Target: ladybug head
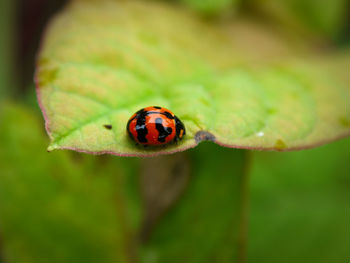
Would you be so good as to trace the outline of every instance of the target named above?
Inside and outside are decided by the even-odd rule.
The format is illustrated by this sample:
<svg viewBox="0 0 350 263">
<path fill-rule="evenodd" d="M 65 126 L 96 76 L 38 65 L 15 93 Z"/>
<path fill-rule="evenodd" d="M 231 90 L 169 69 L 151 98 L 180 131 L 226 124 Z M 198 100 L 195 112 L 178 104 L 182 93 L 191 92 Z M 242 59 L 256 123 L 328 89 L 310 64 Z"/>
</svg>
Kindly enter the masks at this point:
<svg viewBox="0 0 350 263">
<path fill-rule="evenodd" d="M 180 140 L 181 140 L 186 133 L 186 131 L 184 125 L 180 120 L 180 119 L 175 116 L 174 119 L 175 117 L 175 122 L 176 134 L 176 138 Z"/>
</svg>

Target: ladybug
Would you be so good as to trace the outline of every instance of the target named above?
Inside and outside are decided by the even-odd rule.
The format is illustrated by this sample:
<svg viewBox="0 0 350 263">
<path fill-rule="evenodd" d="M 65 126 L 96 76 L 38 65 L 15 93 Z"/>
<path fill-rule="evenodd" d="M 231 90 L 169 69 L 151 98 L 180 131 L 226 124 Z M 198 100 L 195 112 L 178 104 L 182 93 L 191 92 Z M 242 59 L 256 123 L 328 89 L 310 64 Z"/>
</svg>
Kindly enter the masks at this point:
<svg viewBox="0 0 350 263">
<path fill-rule="evenodd" d="M 165 108 L 156 106 L 151 106 L 142 109 L 133 114 L 129 120 L 126 128 L 130 138 L 138 144 L 153 146 L 162 145 L 181 140 L 186 133 L 184 125 L 171 111 Z"/>
</svg>

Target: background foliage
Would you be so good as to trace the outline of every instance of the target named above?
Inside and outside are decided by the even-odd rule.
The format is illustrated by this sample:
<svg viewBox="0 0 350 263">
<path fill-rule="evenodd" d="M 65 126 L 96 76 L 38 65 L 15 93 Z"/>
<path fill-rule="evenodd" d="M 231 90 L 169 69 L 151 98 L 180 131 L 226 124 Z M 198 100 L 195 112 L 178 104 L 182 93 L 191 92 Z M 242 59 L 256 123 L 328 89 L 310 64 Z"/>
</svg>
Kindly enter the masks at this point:
<svg viewBox="0 0 350 263">
<path fill-rule="evenodd" d="M 146 164 L 158 160 L 85 155 L 66 151 L 47 152 L 46 148 L 49 142 L 43 127 L 43 121 L 35 99 L 32 78 L 34 67 L 33 59 L 45 21 L 62 5 L 62 1 L 16 1 L 1 1 L 0 10 L 8 10 L 7 16 L 0 16 L 1 36 L 1 47 L 0 90 L 5 95 L 0 98 L 0 263 L 53 262 L 134 262 L 139 258 L 141 262 L 179 262 L 190 257 L 192 262 L 230 262 L 237 257 L 238 219 L 240 208 L 240 187 L 242 183 L 240 176 L 246 169 L 246 152 L 223 148 L 210 143 L 202 143 L 196 148 L 175 156 L 173 160 L 164 159 L 166 172 L 168 167 L 179 169 L 180 179 L 164 179 L 162 186 L 148 192 L 144 178 L 152 180 L 152 172 Z M 350 228 L 350 190 L 349 164 L 350 158 L 350 139 L 345 139 L 315 149 L 291 153 L 250 152 L 250 209 L 248 248 L 248 262 L 349 262 Z M 348 81 L 349 58 L 347 48 L 349 44 L 348 1 L 324 1 L 331 6 L 320 5 L 318 1 L 304 1 L 290 0 L 288 5 L 279 6 L 279 1 L 232 1 L 208 1 L 205 7 L 199 5 L 200 1 L 182 1 L 182 3 L 202 14 L 213 23 L 242 16 L 248 16 L 271 25 L 270 29 L 257 30 L 254 24 L 246 23 L 234 30 L 244 30 L 248 39 L 266 39 L 266 45 L 259 50 L 261 58 L 286 50 L 278 45 L 279 41 L 268 32 L 277 24 L 297 48 L 323 57 L 331 57 L 328 68 L 342 73 L 344 81 Z M 338 58 L 334 60 L 334 52 L 339 52 Z M 282 10 L 289 15 L 280 16 Z M 158 206 L 150 206 L 150 202 Z"/>
</svg>

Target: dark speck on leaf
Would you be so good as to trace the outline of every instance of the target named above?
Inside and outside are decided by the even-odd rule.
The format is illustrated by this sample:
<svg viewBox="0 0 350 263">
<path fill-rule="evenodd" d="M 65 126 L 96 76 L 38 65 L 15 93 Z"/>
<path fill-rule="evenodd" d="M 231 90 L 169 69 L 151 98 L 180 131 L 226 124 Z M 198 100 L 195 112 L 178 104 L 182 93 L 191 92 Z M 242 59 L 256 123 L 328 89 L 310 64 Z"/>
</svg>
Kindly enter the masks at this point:
<svg viewBox="0 0 350 263">
<path fill-rule="evenodd" d="M 202 141 L 212 141 L 214 142 L 216 138 L 215 137 L 214 135 L 209 132 L 205 131 L 198 131 L 195 135 L 195 139 L 196 143 L 198 143 Z"/>
<path fill-rule="evenodd" d="M 106 129 L 111 130 L 112 129 L 112 125 L 108 124 L 104 125 L 103 125 Z"/>
</svg>

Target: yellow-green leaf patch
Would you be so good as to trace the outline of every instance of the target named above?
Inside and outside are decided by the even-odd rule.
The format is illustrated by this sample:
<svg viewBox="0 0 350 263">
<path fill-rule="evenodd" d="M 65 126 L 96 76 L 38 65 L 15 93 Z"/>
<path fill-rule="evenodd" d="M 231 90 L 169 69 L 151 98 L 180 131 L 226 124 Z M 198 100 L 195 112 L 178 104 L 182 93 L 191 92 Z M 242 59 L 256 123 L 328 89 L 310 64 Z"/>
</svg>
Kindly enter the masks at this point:
<svg viewBox="0 0 350 263">
<path fill-rule="evenodd" d="M 68 149 L 92 153 L 108 153 L 125 156 L 145 156 L 175 152 L 193 147 L 203 140 L 211 140 L 221 145 L 229 147 L 269 150 L 287 150 L 307 148 L 350 134 L 350 99 L 349 90 L 343 88 L 324 71 L 316 67 L 311 62 L 306 63 L 279 59 L 278 63 L 253 63 L 250 54 L 245 54 L 236 49 L 232 36 L 234 30 L 206 22 L 180 8 L 164 3 L 107 0 L 101 1 L 74 0 L 52 22 L 47 31 L 39 57 L 36 74 L 38 98 L 46 120 L 46 127 L 51 139 L 49 150 Z M 126 131 L 127 119 L 142 107 L 158 105 L 171 109 L 184 123 L 188 133 L 181 142 L 164 147 L 146 149 L 136 146 L 128 137 Z"/>
</svg>

